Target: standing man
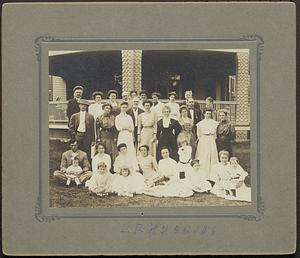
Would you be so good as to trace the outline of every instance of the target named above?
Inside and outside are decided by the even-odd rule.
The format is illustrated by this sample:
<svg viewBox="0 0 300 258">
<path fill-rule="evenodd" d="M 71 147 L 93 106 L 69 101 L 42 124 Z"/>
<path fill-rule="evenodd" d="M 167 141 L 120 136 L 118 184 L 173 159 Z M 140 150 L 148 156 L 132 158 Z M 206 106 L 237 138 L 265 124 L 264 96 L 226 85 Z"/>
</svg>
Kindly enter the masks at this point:
<svg viewBox="0 0 300 258">
<path fill-rule="evenodd" d="M 163 103 L 159 101 L 159 99 L 161 95 L 161 94 L 157 92 L 153 92 L 152 95 L 152 104 L 153 102 L 151 109 L 151 111 L 155 114 L 157 122 L 160 118 L 162 118 L 162 113 Z"/>
<path fill-rule="evenodd" d="M 66 183 L 67 180 L 66 171 L 69 166 L 72 165 L 72 162 L 75 157 L 79 159 L 79 164 L 83 171 L 84 172 L 80 174 L 79 179 L 81 183 L 83 183 L 92 176 L 92 173 L 90 169 L 90 164 L 86 153 L 78 149 L 78 142 L 71 139 L 70 144 L 70 150 L 67 151 L 63 153 L 61 159 L 60 170 L 56 170 L 53 174 L 54 178 L 58 181 L 61 182 Z"/>
<path fill-rule="evenodd" d="M 79 107 L 78 102 L 82 97 L 83 91 L 83 87 L 81 86 L 75 86 L 73 89 L 73 95 L 74 97 L 68 101 L 67 108 L 67 115 L 69 122 L 72 115 L 79 112 L 80 111 Z"/>
<path fill-rule="evenodd" d="M 138 130 L 138 125 L 139 123 L 138 118 L 139 114 L 143 113 L 144 111 L 143 109 L 139 108 L 139 105 L 140 101 L 138 97 L 134 97 L 132 101 L 132 108 L 128 109 L 127 114 L 130 115 L 133 121 L 134 127 L 134 142 L 135 148 L 137 151 L 138 143 L 138 134 L 137 136 Z"/>
<path fill-rule="evenodd" d="M 130 93 L 127 91 L 123 91 L 122 94 L 122 102 L 127 102 L 128 104 L 128 108 L 131 108 L 132 104 L 131 97 L 130 98 Z"/>
<path fill-rule="evenodd" d="M 193 98 L 193 92 L 190 90 L 186 91 L 185 92 L 185 102 L 182 103 L 182 105 L 184 105 L 188 106 L 188 99 Z M 194 108 L 199 109 L 200 111 L 200 106 L 198 102 L 194 101 Z"/>
<path fill-rule="evenodd" d="M 79 145 L 79 149 L 87 153 L 89 160 L 91 159 L 91 146 L 94 145 L 95 141 L 94 122 L 94 117 L 90 114 L 87 111 L 88 106 L 89 104 L 88 100 L 81 99 L 78 103 L 79 105 L 80 110 L 79 112 L 72 115 L 70 119 L 69 126 L 69 130 L 71 137 L 71 139 L 73 139 L 77 140 Z"/>
<path fill-rule="evenodd" d="M 192 119 L 195 127 L 196 129 L 196 124 L 204 118 L 204 117 L 200 109 L 196 108 L 194 104 L 195 104 L 195 102 L 193 98 L 189 98 L 187 101 L 188 115 L 188 117 Z"/>
</svg>

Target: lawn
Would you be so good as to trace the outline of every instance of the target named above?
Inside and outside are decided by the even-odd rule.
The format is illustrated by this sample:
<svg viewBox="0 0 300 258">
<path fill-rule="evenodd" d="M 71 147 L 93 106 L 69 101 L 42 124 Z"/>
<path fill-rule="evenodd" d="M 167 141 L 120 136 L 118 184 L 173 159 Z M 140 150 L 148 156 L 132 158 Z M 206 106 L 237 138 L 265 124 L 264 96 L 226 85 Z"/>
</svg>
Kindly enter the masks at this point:
<svg viewBox="0 0 300 258">
<path fill-rule="evenodd" d="M 184 198 L 172 197 L 167 197 L 161 198 L 144 195 L 136 195 L 133 197 L 121 197 L 114 195 L 103 197 L 95 196 L 89 194 L 87 189 L 83 187 L 78 189 L 74 187 L 67 188 L 63 185 L 56 183 L 52 177 L 53 171 L 59 168 L 61 153 L 68 149 L 68 145 L 59 141 L 50 141 L 50 173 L 49 177 L 50 189 L 50 207 L 64 208 L 71 207 L 91 207 L 89 208 L 98 207 L 168 207 L 201 206 L 240 206 L 251 205 L 247 202 L 226 200 L 208 193 L 196 193 L 191 197 Z M 238 157 L 243 168 L 250 174 L 250 143 L 236 143 L 233 147 L 234 154 Z M 246 186 L 250 186 L 250 176 L 245 179 Z"/>
</svg>

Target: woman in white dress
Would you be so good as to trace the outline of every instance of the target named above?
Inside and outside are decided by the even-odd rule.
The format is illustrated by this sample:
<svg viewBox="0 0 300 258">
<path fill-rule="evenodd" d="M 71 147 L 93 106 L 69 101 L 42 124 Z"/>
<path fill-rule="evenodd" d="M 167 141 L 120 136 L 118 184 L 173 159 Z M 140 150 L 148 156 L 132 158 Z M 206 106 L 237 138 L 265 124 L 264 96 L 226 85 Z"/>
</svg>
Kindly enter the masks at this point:
<svg viewBox="0 0 300 258">
<path fill-rule="evenodd" d="M 133 134 L 134 130 L 134 126 L 133 121 L 131 116 L 126 113 L 128 107 L 128 103 L 126 102 L 122 102 L 121 105 L 121 112 L 120 114 L 116 116 L 115 122 L 115 126 L 119 133 L 118 135 L 117 144 L 118 145 L 122 143 L 125 143 L 127 147 L 129 155 L 130 154 L 135 155 L 134 140 L 134 136 Z"/>
<path fill-rule="evenodd" d="M 103 95 L 104 94 L 100 91 L 97 91 L 92 94 L 92 97 L 95 101 L 95 103 L 91 104 L 88 109 L 88 112 L 92 115 L 94 116 L 95 122 L 97 118 L 103 114 L 103 111 L 101 102 Z"/>
<path fill-rule="evenodd" d="M 153 103 L 149 100 L 145 100 L 143 104 L 145 112 L 141 113 L 138 118 L 138 133 L 137 131 L 138 136 L 138 140 L 139 146 L 146 145 L 149 147 L 150 155 L 155 155 L 154 144 L 156 141 L 157 122 L 155 116 L 155 114 L 150 110 Z"/>
<path fill-rule="evenodd" d="M 147 180 L 151 179 L 153 177 L 158 175 L 157 170 L 158 168 L 156 160 L 152 155 L 149 155 L 149 148 L 147 145 L 143 145 L 139 147 L 140 154 L 137 158 L 139 167 L 143 175 L 146 179 Z"/>
<path fill-rule="evenodd" d="M 138 163 L 137 160 L 136 156 L 129 153 L 127 147 L 128 146 L 124 143 L 122 143 L 117 146 L 117 149 L 119 153 L 114 162 L 113 169 L 113 171 L 116 173 L 120 173 L 121 168 L 124 167 L 129 167 L 131 172 L 133 173 L 134 172 L 139 171 Z"/>
<path fill-rule="evenodd" d="M 197 129 L 197 133 L 198 141 L 196 153 L 195 157 L 200 161 L 201 167 L 206 173 L 206 179 L 211 181 L 211 166 L 218 162 L 218 156 L 216 144 L 216 130 L 219 123 L 212 119 L 211 118 L 212 111 L 208 109 L 204 111 L 205 118 L 196 124 Z"/>
<path fill-rule="evenodd" d="M 110 171 L 111 167 L 111 159 L 110 155 L 109 155 L 105 153 L 105 147 L 104 143 L 98 142 L 96 145 L 96 151 L 95 155 L 92 160 L 92 170 L 94 174 L 98 169 L 98 164 L 101 162 L 105 163 L 106 165 L 107 170 Z"/>
<path fill-rule="evenodd" d="M 163 158 L 159 162 L 158 166 L 158 170 L 159 176 L 156 178 L 152 178 L 153 184 L 148 184 L 146 188 L 144 193 L 151 196 L 160 197 L 188 197 L 193 195 L 194 193 L 190 185 L 189 181 L 185 179 L 185 176 L 182 177 L 182 172 L 178 166 L 178 163 L 170 157 L 170 153 L 167 147 L 163 147 L 161 150 L 161 154 Z"/>
<path fill-rule="evenodd" d="M 176 92 L 173 91 L 168 94 L 169 96 L 169 102 L 164 105 L 166 105 L 170 107 L 171 111 L 170 113 L 171 117 L 172 118 L 178 120 L 178 119 L 180 116 L 179 110 L 180 106 L 175 101 L 177 96 Z"/>
</svg>

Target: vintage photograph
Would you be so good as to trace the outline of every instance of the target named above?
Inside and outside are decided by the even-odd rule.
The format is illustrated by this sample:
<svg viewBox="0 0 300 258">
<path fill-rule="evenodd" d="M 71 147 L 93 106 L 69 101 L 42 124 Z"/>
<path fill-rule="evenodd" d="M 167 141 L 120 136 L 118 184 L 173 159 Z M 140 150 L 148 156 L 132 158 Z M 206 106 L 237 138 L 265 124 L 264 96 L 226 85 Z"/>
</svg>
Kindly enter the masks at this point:
<svg viewBox="0 0 300 258">
<path fill-rule="evenodd" d="M 49 51 L 49 170 L 50 207 L 57 208 L 84 207 L 94 208 L 119 207 L 165 207 L 208 206 L 242 206 L 251 205 L 250 130 L 250 94 L 249 49 L 201 49 L 197 50 L 139 50 L 89 51 L 81 50 Z"/>
</svg>

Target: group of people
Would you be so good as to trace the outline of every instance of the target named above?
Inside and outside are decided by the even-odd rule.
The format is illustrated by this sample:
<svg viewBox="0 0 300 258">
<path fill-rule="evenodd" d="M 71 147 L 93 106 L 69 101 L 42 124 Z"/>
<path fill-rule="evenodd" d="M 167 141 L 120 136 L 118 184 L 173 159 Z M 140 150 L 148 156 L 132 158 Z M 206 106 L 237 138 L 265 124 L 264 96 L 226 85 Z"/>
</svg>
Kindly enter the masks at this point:
<svg viewBox="0 0 300 258">
<path fill-rule="evenodd" d="M 213 107 L 213 98 L 207 97 L 205 109 L 201 110 L 199 104 L 193 99 L 192 91 L 185 91 L 185 101 L 180 105 L 175 101 L 177 96 L 175 92 L 169 92 L 169 101 L 165 104 L 159 101 L 160 94 L 156 92 L 151 93 L 152 100 L 148 99 L 147 91 L 142 90 L 139 94 L 135 91 L 123 92 L 121 101 L 117 100 L 118 91 L 112 90 L 107 92 L 107 102 L 103 103 L 103 93 L 99 91 L 93 93 L 94 103 L 90 105 L 90 101 L 82 99 L 83 87 L 77 85 L 74 89 L 74 98 L 68 102 L 67 115 L 69 119 L 69 129 L 71 141 L 71 150 L 63 153 L 60 170 L 54 172 L 54 177 L 68 185 L 73 181 L 79 186 L 84 183 L 92 193 L 99 195 L 106 195 L 113 192 L 122 195 L 129 196 L 142 193 L 154 196 L 173 196 L 184 197 L 191 196 L 195 192 L 209 192 L 231 199 L 239 198 L 237 189 L 241 189 L 245 186 L 243 182 L 247 174 L 238 163 L 232 152 L 232 143 L 234 139 L 234 127 L 228 119 L 228 112 L 224 109 L 216 111 Z M 216 121 L 217 115 L 220 121 Z M 90 161 L 92 164 L 90 172 Z"/>
</svg>

